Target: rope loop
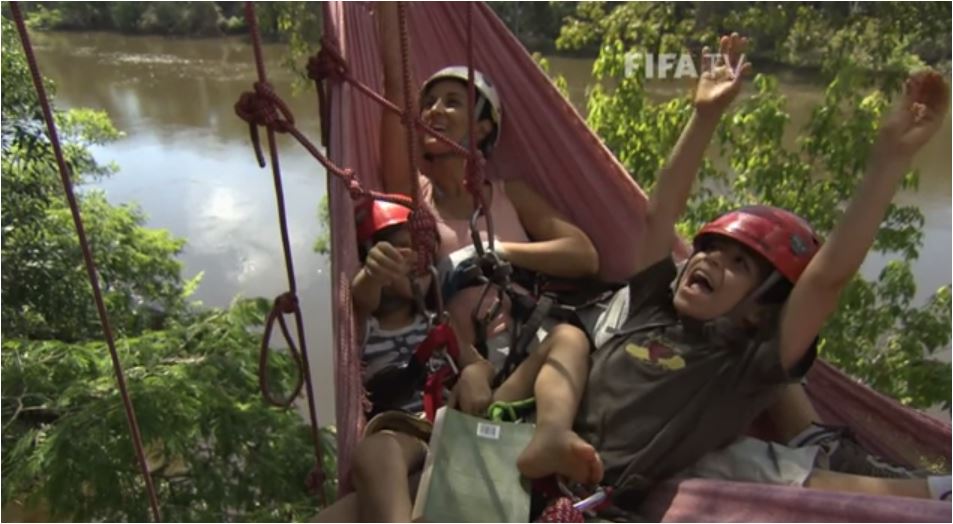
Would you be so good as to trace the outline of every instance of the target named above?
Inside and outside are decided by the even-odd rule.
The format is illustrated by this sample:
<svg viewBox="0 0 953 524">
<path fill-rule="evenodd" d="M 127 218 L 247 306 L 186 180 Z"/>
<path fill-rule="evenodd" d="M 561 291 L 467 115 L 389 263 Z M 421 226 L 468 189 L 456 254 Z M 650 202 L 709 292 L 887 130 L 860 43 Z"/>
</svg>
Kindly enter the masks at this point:
<svg viewBox="0 0 953 524">
<path fill-rule="evenodd" d="M 287 326 L 283 316 L 299 312 L 299 304 L 296 295 L 291 292 L 287 292 L 278 296 L 274 301 L 265 323 L 265 329 L 262 339 L 259 356 L 259 385 L 263 396 L 269 404 L 283 408 L 289 407 L 299 395 L 303 386 L 305 372 L 300 354 Z M 291 393 L 285 397 L 278 397 L 271 390 L 268 380 L 268 364 L 270 353 L 269 343 L 274 325 L 276 321 L 288 346 L 297 374 L 296 381 Z"/>
<path fill-rule="evenodd" d="M 331 40 L 327 38 L 322 38 L 320 50 L 309 58 L 306 68 L 308 78 L 318 82 L 325 80 L 329 80 L 339 82 L 345 79 L 349 72 L 347 64 L 340 52 Z"/>
</svg>

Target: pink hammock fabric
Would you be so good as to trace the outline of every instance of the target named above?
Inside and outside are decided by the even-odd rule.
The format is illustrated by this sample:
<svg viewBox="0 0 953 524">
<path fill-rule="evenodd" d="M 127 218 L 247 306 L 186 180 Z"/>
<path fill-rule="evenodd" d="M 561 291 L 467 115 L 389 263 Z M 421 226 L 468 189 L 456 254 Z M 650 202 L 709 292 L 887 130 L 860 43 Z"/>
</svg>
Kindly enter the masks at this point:
<svg viewBox="0 0 953 524">
<path fill-rule="evenodd" d="M 473 7 L 475 67 L 495 81 L 505 106 L 500 146 L 487 166 L 489 176 L 519 177 L 527 182 L 589 234 L 601 255 L 603 279 L 617 280 L 628 276 L 631 247 L 641 231 L 646 197 L 569 102 L 562 97 L 516 39 L 488 7 L 481 3 Z M 826 493 L 804 489 L 703 480 L 663 484 L 650 495 L 642 509 L 646 517 L 666 521 L 950 521 L 950 504 L 909 499 Z M 950 471 L 950 426 L 906 408 L 857 383 L 821 361 L 811 371 L 808 390 L 826 423 L 850 425 L 862 442 L 884 456 L 911 465 L 937 464 Z M 348 283 L 358 269 L 352 204 L 345 186 L 336 177 L 329 177 L 332 255 L 335 343 L 336 410 L 339 446 L 339 478 L 344 487 L 350 467 L 350 457 L 363 426 L 360 362 Z M 353 168 L 366 188 L 381 189 L 378 143 L 381 107 L 343 82 L 329 89 L 330 117 L 329 156 L 336 164 Z M 443 66 L 466 63 L 466 4 L 429 3 L 412 5 L 408 13 L 415 78 L 420 79 Z M 337 44 L 354 77 L 375 89 L 383 85 L 375 22 L 368 2 L 328 2 L 324 8 L 326 37 Z"/>
</svg>

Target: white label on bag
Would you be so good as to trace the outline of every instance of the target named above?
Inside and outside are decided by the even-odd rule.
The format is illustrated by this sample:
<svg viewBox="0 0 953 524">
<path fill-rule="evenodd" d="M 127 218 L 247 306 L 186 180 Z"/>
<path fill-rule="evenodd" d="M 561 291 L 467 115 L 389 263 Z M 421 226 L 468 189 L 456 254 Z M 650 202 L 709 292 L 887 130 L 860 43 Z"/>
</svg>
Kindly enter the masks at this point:
<svg viewBox="0 0 953 524">
<path fill-rule="evenodd" d="M 477 436 L 489 439 L 498 440 L 500 436 L 500 426 L 492 424 L 484 423 L 480 422 L 477 426 Z"/>
</svg>

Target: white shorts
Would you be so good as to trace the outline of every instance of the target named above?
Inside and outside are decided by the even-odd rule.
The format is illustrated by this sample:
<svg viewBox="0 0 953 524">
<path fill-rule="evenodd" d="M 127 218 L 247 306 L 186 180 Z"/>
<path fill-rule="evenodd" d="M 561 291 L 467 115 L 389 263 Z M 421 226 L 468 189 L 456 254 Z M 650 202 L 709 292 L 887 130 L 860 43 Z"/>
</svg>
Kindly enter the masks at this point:
<svg viewBox="0 0 953 524">
<path fill-rule="evenodd" d="M 730 445 L 707 454 L 692 466 L 683 471 L 678 477 L 692 477 L 793 486 L 803 486 L 814 468 L 816 459 L 821 449 L 817 446 L 792 447 L 749 437 L 741 437 Z"/>
</svg>

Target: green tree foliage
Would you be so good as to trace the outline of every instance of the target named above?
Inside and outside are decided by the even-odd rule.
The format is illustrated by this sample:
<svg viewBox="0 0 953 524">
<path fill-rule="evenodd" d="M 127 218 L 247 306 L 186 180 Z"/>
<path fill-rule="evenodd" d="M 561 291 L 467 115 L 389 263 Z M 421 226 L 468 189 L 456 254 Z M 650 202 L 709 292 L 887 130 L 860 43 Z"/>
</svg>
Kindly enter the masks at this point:
<svg viewBox="0 0 953 524">
<path fill-rule="evenodd" d="M 698 50 L 703 43 L 712 43 L 717 35 L 736 31 L 751 38 L 750 54 L 760 65 L 772 62 L 823 70 L 831 77 L 846 64 L 881 73 L 878 77 L 871 77 L 888 83 L 888 87 L 896 88 L 898 79 L 912 65 L 921 61 L 948 69 L 951 50 L 951 8 L 948 3 L 864 2 L 800 3 L 756 2 L 579 2 L 574 13 L 567 16 L 557 41 L 558 49 L 599 51 L 602 42 L 619 41 L 627 48 L 650 53 L 677 53 L 687 49 Z"/>
<path fill-rule="evenodd" d="M 4 337 L 31 338 L 56 338 L 69 341 L 100 337 L 101 333 L 72 220 L 38 106 L 14 29 L 4 22 L 2 68 L 4 79 L 2 125 L 2 246 L 2 327 Z M 81 191 L 79 196 L 111 319 L 118 332 L 133 334 L 161 322 L 163 317 L 182 307 L 182 284 L 180 280 L 180 264 L 174 257 L 185 243 L 165 231 L 142 229 L 143 216 L 135 206 L 111 207 L 99 191 Z M 83 109 L 55 113 L 74 184 L 112 173 L 112 167 L 98 164 L 87 148 L 119 137 L 105 113 Z"/>
<path fill-rule="evenodd" d="M 28 23 L 33 27 L 45 30 L 107 30 L 133 34 L 181 35 L 190 36 L 217 36 L 223 34 L 247 33 L 248 29 L 244 18 L 243 2 L 211 2 L 193 1 L 177 2 L 161 1 L 151 2 L 117 1 L 113 2 L 30 2 L 25 4 Z M 293 51 L 302 48 L 307 49 L 316 44 L 322 28 L 321 3 L 296 1 L 292 2 L 256 2 L 256 8 L 261 33 L 265 38 L 286 41 L 292 44 Z"/>
<path fill-rule="evenodd" d="M 80 109 L 55 112 L 66 153 L 107 304 L 164 516 L 169 521 L 298 521 L 314 513 L 317 500 L 304 483 L 314 461 L 309 428 L 298 412 L 269 408 L 258 394 L 257 353 L 268 303 L 262 300 L 239 300 L 226 310 L 198 310 L 185 302 L 199 281 L 182 282 L 176 258 L 185 243 L 165 231 L 143 228 L 144 216 L 133 206 L 112 207 L 100 193 L 81 186 L 83 182 L 113 173 L 112 167 L 97 164 L 88 147 L 119 137 L 105 113 Z M 37 509 L 49 520 L 100 521 L 147 521 L 151 519 L 108 352 L 102 339 L 76 237 L 15 29 L 4 19 L 2 65 L 2 324 L 2 498 L 5 520 L 14 505 Z M 273 356 L 269 384 L 288 390 L 294 371 L 287 352 Z M 322 432 L 326 471 L 333 480 L 335 461 L 333 431 Z M 333 495 L 333 481 L 323 487 Z"/>
<path fill-rule="evenodd" d="M 551 73 L 551 67 L 549 61 L 541 54 L 537 52 L 532 54 L 533 59 L 541 69 L 545 72 L 561 95 L 569 101 L 569 89 L 567 80 L 563 75 Z"/>
<path fill-rule="evenodd" d="M 128 33 L 174 35 L 211 36 L 218 35 L 228 28 L 229 19 L 223 14 L 223 4 L 226 9 L 234 9 L 233 2 L 143 2 L 122 1 L 118 2 L 33 2 L 26 5 L 30 24 L 41 29 L 68 30 L 114 30 Z"/>
<path fill-rule="evenodd" d="M 745 204 L 764 203 L 791 209 L 808 219 L 822 235 L 831 230 L 864 171 L 867 154 L 889 99 L 884 91 L 862 89 L 866 78 L 854 69 L 844 69 L 827 88 L 823 102 L 815 108 L 796 145 L 790 146 L 782 140 L 789 118 L 775 78 L 761 74 L 754 79 L 755 94 L 741 98 L 734 111 L 723 118 L 714 150 L 719 155 L 706 161 L 679 232 L 688 239 L 701 224 L 720 213 Z M 951 302 L 949 285 L 940 289 L 921 307 L 912 302 L 916 290 L 909 264 L 917 258 L 922 241 L 923 214 L 915 207 L 892 205 L 877 237 L 874 249 L 894 258 L 873 282 L 857 275 L 844 294 L 839 309 L 821 334 L 820 351 L 824 358 L 873 387 L 914 407 L 926 407 L 942 401 L 947 406 L 951 395 L 950 365 L 929 358 L 950 342 Z M 607 39 L 593 68 L 596 80 L 615 80 L 617 85 L 612 91 L 596 83 L 588 99 L 589 123 L 643 188 L 650 189 L 693 109 L 687 96 L 654 104 L 647 95 L 641 70 L 627 77 L 624 70 L 627 47 L 620 39 Z M 905 177 L 904 189 L 916 189 L 918 176 L 914 170 Z"/>
<path fill-rule="evenodd" d="M 271 305 L 261 299 L 235 302 L 228 310 L 209 312 L 183 323 L 174 322 L 166 329 L 120 340 L 119 349 L 165 520 L 194 522 L 303 520 L 315 512 L 316 504 L 305 483 L 314 461 L 309 429 L 296 411 L 265 408 L 257 390 L 257 348 L 260 335 L 255 332 Z M 151 520 L 124 413 L 104 342 L 75 342 L 3 340 L 3 501 L 47 507 L 53 520 L 145 522 Z M 272 358 L 270 384 L 289 386 L 293 367 L 286 353 Z M 335 461 L 333 431 L 323 431 L 325 470 L 333 476 Z M 334 496 L 333 480 L 325 485 L 328 496 Z"/>
<path fill-rule="evenodd" d="M 559 34 L 564 18 L 575 12 L 578 2 L 552 1 L 548 2 L 486 2 L 491 8 L 528 49 L 536 51 L 550 52 L 555 50 L 555 39 Z"/>
<path fill-rule="evenodd" d="M 290 52 L 284 63 L 303 78 L 307 77 L 305 72 L 306 58 L 319 49 L 320 38 L 323 33 L 323 17 L 321 4 L 316 2 L 294 1 L 290 2 L 277 2 L 257 3 L 256 8 L 260 27 L 263 34 L 288 43 Z"/>
<path fill-rule="evenodd" d="M 693 38 L 710 41 L 717 27 L 705 27 L 703 32 L 697 32 L 694 17 L 696 9 L 693 3 L 669 2 L 620 2 L 616 3 L 598 2 L 579 2 L 576 8 L 576 12 L 567 16 L 556 43 L 558 49 L 565 50 L 582 49 L 597 53 L 602 42 L 619 41 L 627 47 L 654 54 L 680 51 L 684 45 L 693 43 Z"/>
</svg>

